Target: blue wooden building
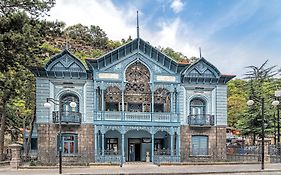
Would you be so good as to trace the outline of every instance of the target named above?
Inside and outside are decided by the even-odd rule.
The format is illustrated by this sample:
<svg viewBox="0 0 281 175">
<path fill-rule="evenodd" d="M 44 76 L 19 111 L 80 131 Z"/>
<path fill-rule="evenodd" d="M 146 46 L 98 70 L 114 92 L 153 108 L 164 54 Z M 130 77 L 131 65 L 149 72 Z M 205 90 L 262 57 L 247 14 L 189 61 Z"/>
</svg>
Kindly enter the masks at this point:
<svg viewBox="0 0 281 175">
<path fill-rule="evenodd" d="M 38 143 L 38 159 L 46 163 L 57 163 L 59 122 L 59 115 L 61 115 L 62 129 L 63 161 L 77 163 L 101 162 L 122 163 L 133 161 L 147 161 L 156 163 L 165 162 L 174 162 L 199 160 L 204 161 L 218 159 L 222 160 L 226 158 L 225 144 L 226 140 L 227 110 L 227 88 L 226 83 L 235 76 L 222 74 L 216 67 L 203 58 L 191 64 L 179 64 L 140 38 L 138 38 L 96 59 L 87 59 L 85 65 L 67 49 L 51 58 L 45 67 L 37 67 L 30 69 L 36 77 L 36 128 L 34 136 Z M 48 97 L 61 101 L 60 105 L 54 105 L 49 109 L 45 109 L 43 105 Z M 77 105 L 74 109 L 70 105 L 70 101 L 75 101 Z"/>
</svg>

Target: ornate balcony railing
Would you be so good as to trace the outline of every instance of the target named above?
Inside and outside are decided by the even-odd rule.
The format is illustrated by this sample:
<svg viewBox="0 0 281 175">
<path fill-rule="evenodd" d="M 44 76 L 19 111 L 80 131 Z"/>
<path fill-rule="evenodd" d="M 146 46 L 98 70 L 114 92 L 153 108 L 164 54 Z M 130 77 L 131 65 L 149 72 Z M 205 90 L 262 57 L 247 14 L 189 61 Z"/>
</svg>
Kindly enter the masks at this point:
<svg viewBox="0 0 281 175">
<path fill-rule="evenodd" d="M 102 155 L 102 151 L 100 150 L 95 152 L 98 153 L 95 156 L 96 162 L 103 163 L 110 163 L 121 164 L 122 162 L 122 155 L 120 150 L 115 151 L 113 150 L 104 150 L 104 155 Z"/>
<path fill-rule="evenodd" d="M 77 112 L 66 112 L 54 111 L 53 114 L 53 123 L 59 124 L 60 122 L 60 114 L 61 116 L 61 123 L 64 124 L 69 124 L 80 125 L 81 123 L 81 115 L 82 117 L 81 113 Z"/>
<path fill-rule="evenodd" d="M 106 111 L 104 112 L 97 112 L 94 118 L 94 120 L 105 121 L 138 121 L 157 122 L 179 122 L 179 115 L 174 113 L 168 113 L 170 112 L 164 113 L 156 112 L 152 113 L 148 112 L 120 112 Z"/>
<path fill-rule="evenodd" d="M 214 115 L 206 114 L 198 114 L 196 115 L 189 115 L 188 118 L 188 122 L 189 126 L 200 127 L 205 126 L 210 127 L 214 125 Z"/>
</svg>

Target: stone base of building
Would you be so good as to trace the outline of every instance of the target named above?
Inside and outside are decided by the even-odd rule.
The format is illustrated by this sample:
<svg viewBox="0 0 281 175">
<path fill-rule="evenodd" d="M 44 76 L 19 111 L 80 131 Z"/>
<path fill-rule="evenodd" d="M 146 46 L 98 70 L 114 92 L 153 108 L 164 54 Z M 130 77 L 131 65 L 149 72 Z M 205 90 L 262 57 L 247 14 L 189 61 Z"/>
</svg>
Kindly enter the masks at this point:
<svg viewBox="0 0 281 175">
<path fill-rule="evenodd" d="M 182 125 L 181 128 L 181 162 L 188 162 L 209 161 L 221 161 L 226 160 L 226 129 L 224 126 L 220 126 L 214 127 L 216 126 L 208 127 L 191 127 L 187 125 Z M 208 138 L 208 149 L 207 154 L 203 155 L 194 155 L 192 149 L 192 137 L 195 136 L 207 136 Z"/>
<path fill-rule="evenodd" d="M 74 125 L 69 126 L 65 125 L 62 126 L 62 134 L 65 133 L 77 134 L 78 138 L 78 153 L 71 155 L 63 155 L 62 159 L 64 164 L 86 164 L 94 161 L 94 147 L 93 149 L 94 142 L 94 129 L 92 124 L 82 124 L 78 126 L 72 126 Z M 58 155 L 58 140 L 59 126 L 56 124 L 38 124 L 38 159 L 41 163 L 50 165 L 54 165 L 58 164 L 59 159 Z"/>
</svg>

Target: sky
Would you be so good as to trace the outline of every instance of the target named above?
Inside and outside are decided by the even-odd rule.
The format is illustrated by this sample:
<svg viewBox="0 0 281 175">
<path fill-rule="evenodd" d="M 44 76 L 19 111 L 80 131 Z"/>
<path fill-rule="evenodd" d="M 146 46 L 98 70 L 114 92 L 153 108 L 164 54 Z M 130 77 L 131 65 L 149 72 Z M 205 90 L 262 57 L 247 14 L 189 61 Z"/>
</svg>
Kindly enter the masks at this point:
<svg viewBox="0 0 281 175">
<path fill-rule="evenodd" d="M 50 10 L 48 20 L 56 20 L 65 22 L 67 26 L 80 23 L 87 26 L 94 25 L 98 25 L 106 32 L 108 37 L 113 40 L 127 39 L 131 35 L 133 39 L 137 36 L 136 23 L 136 11 L 139 11 L 140 37 L 154 46 L 170 47 L 177 51 L 181 52 L 188 57 L 199 57 L 199 47 L 201 48 L 203 57 L 219 69 L 224 74 L 233 74 L 242 79 L 247 70 L 245 67 L 251 65 L 259 66 L 268 59 L 268 66 L 276 65 L 281 68 L 281 0 L 172 0 L 67 0 L 57 0 L 55 7 Z"/>
</svg>

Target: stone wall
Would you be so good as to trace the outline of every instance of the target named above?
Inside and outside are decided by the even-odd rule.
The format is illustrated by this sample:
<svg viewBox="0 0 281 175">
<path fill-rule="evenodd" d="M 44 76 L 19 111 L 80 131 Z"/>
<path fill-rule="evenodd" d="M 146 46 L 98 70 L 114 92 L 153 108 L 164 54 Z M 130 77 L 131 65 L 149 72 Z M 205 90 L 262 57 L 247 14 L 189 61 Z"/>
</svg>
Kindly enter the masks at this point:
<svg viewBox="0 0 281 175">
<path fill-rule="evenodd" d="M 66 126 L 62 126 L 62 133 L 74 133 L 78 134 L 78 154 L 74 156 L 63 156 L 63 163 L 68 164 L 68 163 L 75 164 L 75 163 L 79 164 L 83 164 L 93 162 L 94 158 L 93 156 L 94 154 L 94 129 L 92 124 L 82 124 L 79 126 L 72 126 L 74 125 Z M 54 124 L 38 124 L 38 160 L 44 164 L 54 165 L 58 163 L 57 136 L 59 132 L 59 126 Z"/>
<path fill-rule="evenodd" d="M 205 161 L 219 161 L 226 160 L 226 128 L 222 126 L 206 128 L 204 127 L 190 127 L 187 125 L 182 125 L 181 128 L 181 160 L 182 162 Z M 194 135 L 201 135 L 208 136 L 208 155 L 204 156 L 193 156 L 192 153 L 192 136 Z"/>
</svg>

